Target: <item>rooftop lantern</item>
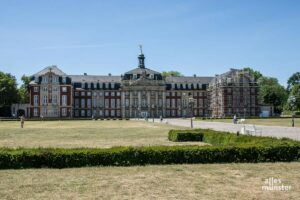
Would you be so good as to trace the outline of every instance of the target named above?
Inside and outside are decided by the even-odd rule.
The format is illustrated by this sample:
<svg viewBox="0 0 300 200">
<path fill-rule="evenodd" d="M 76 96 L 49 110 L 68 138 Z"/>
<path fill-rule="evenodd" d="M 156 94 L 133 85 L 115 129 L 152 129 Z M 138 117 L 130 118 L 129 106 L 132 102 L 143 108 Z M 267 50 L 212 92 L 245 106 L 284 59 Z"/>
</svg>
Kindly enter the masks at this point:
<svg viewBox="0 0 300 200">
<path fill-rule="evenodd" d="M 145 67 L 145 62 L 144 64 L 145 57 L 142 51 L 142 45 L 139 45 L 140 49 L 140 53 L 141 52 L 139 56 L 138 55 L 139 63 L 139 68 L 140 68 L 144 69 Z"/>
</svg>

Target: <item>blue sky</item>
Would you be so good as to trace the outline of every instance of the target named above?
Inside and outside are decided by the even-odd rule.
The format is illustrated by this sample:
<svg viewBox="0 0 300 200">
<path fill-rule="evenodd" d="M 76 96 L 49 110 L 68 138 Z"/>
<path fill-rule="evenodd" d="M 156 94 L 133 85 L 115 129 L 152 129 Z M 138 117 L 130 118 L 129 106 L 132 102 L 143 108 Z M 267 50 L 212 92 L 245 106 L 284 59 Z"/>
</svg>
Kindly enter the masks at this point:
<svg viewBox="0 0 300 200">
<path fill-rule="evenodd" d="M 222 73 L 232 68 L 239 68 L 248 66 L 260 71 L 265 75 L 277 77 L 281 84 L 285 85 L 288 78 L 293 72 L 300 71 L 300 1 L 284 1 L 274 0 L 270 1 L 238 0 L 233 1 L 223 0 L 216 1 L 186 0 L 105 0 L 46 0 L 25 0 L 0 0 L 0 71 L 11 73 L 19 79 L 23 74 L 30 75 L 47 66 L 55 64 L 68 74 L 108 74 L 119 75 L 137 66 L 138 45 L 143 44 L 147 67 L 159 71 L 177 70 L 186 75 L 211 76 Z"/>
</svg>

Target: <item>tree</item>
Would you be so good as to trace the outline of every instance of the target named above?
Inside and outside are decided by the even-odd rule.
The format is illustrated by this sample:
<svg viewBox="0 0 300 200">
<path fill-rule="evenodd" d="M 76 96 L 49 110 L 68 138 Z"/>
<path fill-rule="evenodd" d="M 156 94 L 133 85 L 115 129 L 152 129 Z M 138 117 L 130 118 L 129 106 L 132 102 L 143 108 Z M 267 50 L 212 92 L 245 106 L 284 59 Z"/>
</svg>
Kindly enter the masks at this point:
<svg viewBox="0 0 300 200">
<path fill-rule="evenodd" d="M 31 80 L 31 77 L 23 75 L 21 79 L 23 83 L 19 89 L 18 91 L 20 103 L 28 103 L 29 101 L 29 84 Z"/>
<path fill-rule="evenodd" d="M 184 75 L 177 71 L 164 71 L 161 73 L 163 77 L 168 77 L 172 76 L 177 77 L 183 76 Z"/>
<path fill-rule="evenodd" d="M 292 91 L 290 90 L 294 87 L 292 86 L 299 85 L 300 83 L 300 72 L 297 72 L 295 73 L 288 79 L 287 84 L 288 84 L 287 89 L 288 91 Z"/>
<path fill-rule="evenodd" d="M 261 104 L 267 104 L 272 105 L 274 106 L 274 110 L 276 113 L 280 113 L 283 109 L 284 104 L 286 103 L 287 97 L 288 96 L 286 91 L 284 87 L 283 86 L 279 84 L 277 79 L 272 77 L 265 77 L 263 76 L 258 79 L 259 91 L 258 99 Z"/>
<path fill-rule="evenodd" d="M 257 80 L 263 76 L 260 72 L 253 69 L 249 67 L 245 67 L 244 69 L 243 67 L 243 71 L 245 71 L 249 73 L 250 75 L 255 76 L 253 77 Z"/>
<path fill-rule="evenodd" d="M 10 74 L 9 73 L 5 73 L 0 71 L 0 115 L 3 116 L 10 116 L 10 107 L 12 103 L 17 103 L 19 99 L 17 85 L 16 78 Z"/>
<path fill-rule="evenodd" d="M 300 84 L 298 84 L 293 86 L 290 92 L 289 97 L 287 101 L 287 109 L 291 111 L 295 111 L 300 110 Z"/>
</svg>

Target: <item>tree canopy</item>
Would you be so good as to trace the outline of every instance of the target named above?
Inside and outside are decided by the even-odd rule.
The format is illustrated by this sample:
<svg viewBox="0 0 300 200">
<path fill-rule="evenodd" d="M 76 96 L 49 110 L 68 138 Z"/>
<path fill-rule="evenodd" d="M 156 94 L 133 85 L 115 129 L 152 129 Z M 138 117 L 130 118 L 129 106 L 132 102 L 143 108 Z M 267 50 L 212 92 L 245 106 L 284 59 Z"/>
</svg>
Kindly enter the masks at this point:
<svg viewBox="0 0 300 200">
<path fill-rule="evenodd" d="M 298 72 L 294 73 L 291 77 L 290 76 L 287 82 L 287 90 L 289 91 L 294 87 L 292 86 L 299 85 L 300 83 L 300 72 Z"/>
<path fill-rule="evenodd" d="M 161 76 L 168 77 L 170 76 L 179 77 L 184 75 L 177 71 L 164 71 L 161 73 L 163 75 Z"/>
<path fill-rule="evenodd" d="M 19 102 L 22 103 L 28 103 L 29 101 L 29 94 L 28 90 L 29 88 L 29 84 L 31 80 L 31 78 L 29 76 L 23 75 L 21 79 L 23 83 L 19 89 L 18 91 L 19 97 Z"/>
<path fill-rule="evenodd" d="M 263 76 L 261 72 L 254 70 L 253 69 L 249 67 L 245 67 L 244 69 L 243 67 L 243 71 L 245 71 L 249 73 L 250 75 L 255 76 L 253 77 L 257 80 Z"/>
<path fill-rule="evenodd" d="M 0 110 L 1 116 L 9 116 L 10 114 L 10 108 L 11 104 L 16 103 L 19 101 L 19 98 L 17 85 L 16 78 L 10 74 L 9 73 L 5 73 L 0 71 Z"/>
</svg>

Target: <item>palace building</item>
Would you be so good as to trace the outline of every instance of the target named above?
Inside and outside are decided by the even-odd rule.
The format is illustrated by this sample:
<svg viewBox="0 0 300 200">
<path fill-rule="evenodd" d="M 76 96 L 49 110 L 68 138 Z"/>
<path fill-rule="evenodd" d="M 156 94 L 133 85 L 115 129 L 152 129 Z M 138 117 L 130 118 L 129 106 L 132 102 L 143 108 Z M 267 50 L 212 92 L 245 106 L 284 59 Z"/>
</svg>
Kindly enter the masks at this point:
<svg viewBox="0 0 300 200">
<path fill-rule="evenodd" d="M 179 77 L 163 77 L 161 73 L 145 67 L 145 57 L 142 51 L 138 58 L 138 67 L 118 76 L 109 75 L 105 76 L 101 75 L 70 75 L 66 74 L 56 66 L 50 66 L 33 75 L 29 86 L 30 94 L 30 102 L 27 109 L 27 117 L 45 117 L 62 118 L 66 117 L 83 118 L 126 118 L 149 117 L 189 117 L 193 116 L 202 117 L 223 117 L 235 115 L 240 116 L 258 116 L 260 111 L 257 100 L 258 88 L 255 79 L 242 70 L 232 69 L 228 72 L 214 77 L 201 77 L 193 76 L 189 77 L 185 76 Z"/>
</svg>

